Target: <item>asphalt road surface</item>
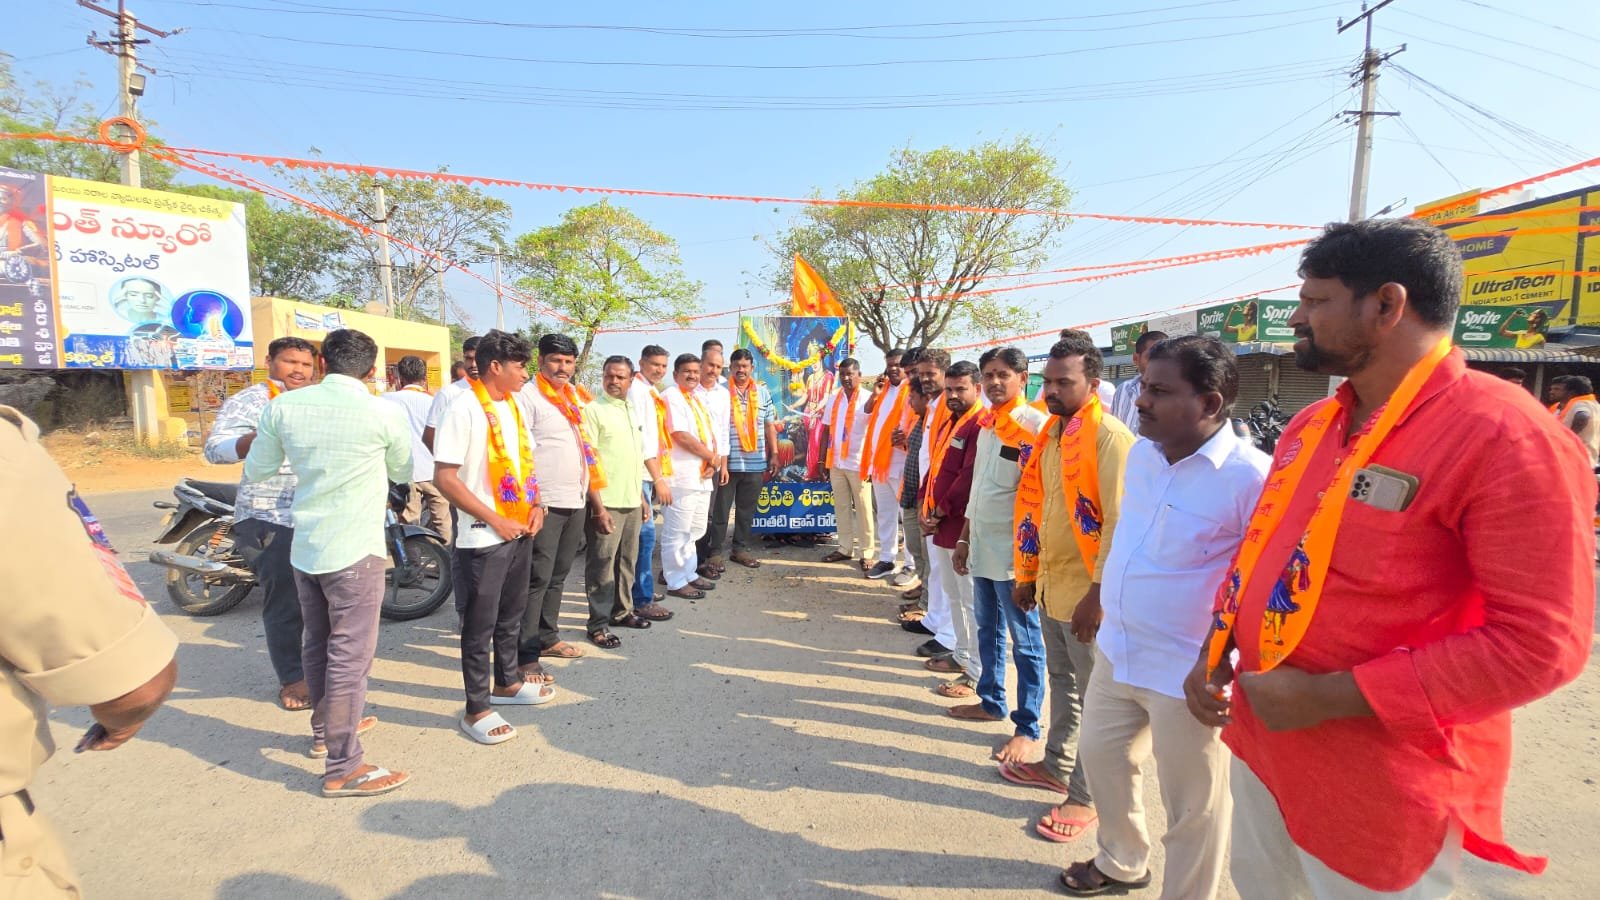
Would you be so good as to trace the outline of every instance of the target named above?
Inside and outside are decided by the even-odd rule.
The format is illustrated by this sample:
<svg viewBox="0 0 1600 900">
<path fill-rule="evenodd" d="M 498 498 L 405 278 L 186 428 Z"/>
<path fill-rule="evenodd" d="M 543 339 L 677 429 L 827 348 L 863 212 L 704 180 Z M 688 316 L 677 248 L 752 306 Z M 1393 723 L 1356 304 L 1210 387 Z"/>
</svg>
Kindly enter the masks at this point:
<svg viewBox="0 0 1600 900">
<path fill-rule="evenodd" d="M 317 795 L 322 763 L 308 759 L 308 714 L 280 711 L 262 643 L 258 594 L 225 616 L 194 620 L 167 601 L 160 571 L 143 562 L 160 516 L 149 502 L 170 495 L 156 490 L 90 498 L 139 583 L 182 638 L 179 690 L 135 742 L 111 754 L 59 754 L 43 769 L 34 794 L 67 840 L 90 897 L 357 898 L 518 897 L 1019 896 L 1052 893 L 1060 866 L 1092 854 L 1092 838 L 1061 848 L 1033 836 L 1032 825 L 1054 796 L 1001 782 L 988 756 L 1007 728 L 951 721 L 912 649 L 917 640 L 889 622 L 895 595 L 841 566 L 815 563 L 822 551 L 777 550 L 759 571 L 733 567 L 706 601 L 673 604 L 680 616 L 647 632 L 623 631 L 621 649 L 601 652 L 583 643 L 579 572 L 569 584 L 564 626 L 589 655 L 556 669 L 560 697 L 546 706 L 506 713 L 520 737 L 497 747 L 477 747 L 454 729 L 462 707 L 457 639 L 450 605 L 416 623 L 383 623 L 369 706 L 383 723 L 365 739 L 370 762 L 415 773 L 411 785 L 378 799 L 328 800 Z M 1550 872 L 1534 878 L 1468 860 L 1460 893 L 1470 897 L 1593 897 L 1600 872 L 1591 839 L 1600 831 L 1598 681 L 1593 666 L 1577 684 L 1519 714 L 1517 755 L 1507 810 L 1507 835 L 1520 849 L 1552 856 Z M 90 721 L 84 709 L 68 709 L 54 716 L 57 743 L 69 749 Z M 1165 828 L 1153 771 L 1144 784 L 1152 834 Z M 1330 827 L 1362 828 L 1329 809 Z"/>
</svg>

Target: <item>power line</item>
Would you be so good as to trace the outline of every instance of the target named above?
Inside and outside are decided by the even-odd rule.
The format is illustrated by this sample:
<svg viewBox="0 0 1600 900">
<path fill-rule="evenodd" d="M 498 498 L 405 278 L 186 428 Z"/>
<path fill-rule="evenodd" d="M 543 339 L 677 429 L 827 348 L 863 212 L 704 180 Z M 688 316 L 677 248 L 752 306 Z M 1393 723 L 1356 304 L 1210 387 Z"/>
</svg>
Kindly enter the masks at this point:
<svg viewBox="0 0 1600 900">
<path fill-rule="evenodd" d="M 1531 65 L 1523 61 L 1510 59 L 1487 52 L 1445 42 L 1429 37 L 1425 37 L 1390 28 L 1393 34 L 1426 44 L 1454 50 L 1497 61 L 1510 66 L 1557 80 L 1592 91 L 1600 92 L 1600 87 L 1593 85 Z"/>
<path fill-rule="evenodd" d="M 1221 33 L 1130 42 L 1064 50 L 1011 55 L 945 58 L 918 58 L 845 63 L 773 64 L 658 62 L 631 60 L 591 60 L 510 56 L 426 48 L 316 40 L 285 35 L 262 34 L 234 29 L 198 28 L 190 29 L 257 37 L 261 39 L 306 45 L 476 59 L 492 61 L 574 66 L 741 70 L 828 70 L 1029 60 L 1067 57 L 1087 53 L 1151 46 L 1160 46 L 1207 41 L 1278 31 L 1316 23 L 1316 18 L 1281 24 Z"/>
<path fill-rule="evenodd" d="M 1534 24 L 1567 36 L 1600 44 L 1600 37 L 1592 36 L 1572 29 L 1570 24 L 1562 25 L 1548 22 L 1537 18 L 1520 9 L 1515 12 L 1497 7 L 1479 0 L 1458 0 L 1465 4 L 1505 15 L 1527 23 Z"/>
<path fill-rule="evenodd" d="M 1403 117 L 1396 117 L 1396 123 L 1404 132 L 1412 137 L 1416 145 L 1420 147 L 1427 156 L 1455 183 L 1458 188 L 1464 188 L 1464 184 L 1439 158 L 1428 144 L 1423 141 L 1410 126 Z"/>
</svg>

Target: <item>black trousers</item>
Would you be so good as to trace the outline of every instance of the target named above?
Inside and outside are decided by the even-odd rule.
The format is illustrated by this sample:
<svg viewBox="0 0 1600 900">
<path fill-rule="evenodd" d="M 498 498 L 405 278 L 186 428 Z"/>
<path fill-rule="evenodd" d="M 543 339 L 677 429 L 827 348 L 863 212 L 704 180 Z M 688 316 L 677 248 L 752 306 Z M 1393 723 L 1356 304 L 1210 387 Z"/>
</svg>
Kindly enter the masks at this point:
<svg viewBox="0 0 1600 900">
<path fill-rule="evenodd" d="M 453 552 L 464 581 L 458 586 L 458 595 L 466 597 L 467 601 L 460 641 L 462 670 L 468 714 L 475 714 L 490 710 L 491 676 L 495 687 L 507 687 L 519 681 L 519 641 L 524 613 L 528 602 L 527 580 L 532 558 L 532 540 L 527 537 L 485 548 L 473 549 L 458 548 Z"/>
<path fill-rule="evenodd" d="M 585 550 L 585 529 L 588 518 L 587 506 L 575 509 L 547 508 L 543 526 L 533 538 L 532 559 L 528 583 L 528 600 L 523 619 L 520 657 L 523 665 L 537 661 L 543 652 L 561 641 L 558 625 L 563 588 L 574 562 L 583 557 Z"/>
<path fill-rule="evenodd" d="M 733 525 L 732 548 L 734 552 L 750 553 L 754 545 L 752 530 L 753 517 L 766 472 L 730 472 L 728 483 L 720 487 L 714 496 L 705 543 L 707 552 L 702 555 L 701 560 L 723 556 L 723 547 L 727 543 L 730 512 L 735 509 Z"/>
<path fill-rule="evenodd" d="M 305 680 L 302 657 L 303 617 L 290 557 L 293 529 L 249 517 L 236 523 L 231 530 L 237 552 L 256 577 L 264 592 L 262 615 L 268 656 L 281 685 L 288 685 Z"/>
</svg>

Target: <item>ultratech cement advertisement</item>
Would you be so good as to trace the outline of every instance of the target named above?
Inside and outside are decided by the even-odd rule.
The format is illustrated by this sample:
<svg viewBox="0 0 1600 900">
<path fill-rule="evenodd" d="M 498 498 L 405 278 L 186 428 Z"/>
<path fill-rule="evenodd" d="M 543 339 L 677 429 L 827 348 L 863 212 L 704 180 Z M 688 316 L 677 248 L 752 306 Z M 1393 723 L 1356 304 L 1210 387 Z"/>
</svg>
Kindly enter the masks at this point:
<svg viewBox="0 0 1600 900">
<path fill-rule="evenodd" d="M 1510 343 L 1494 343 L 1485 338 L 1457 342 L 1469 346 L 1538 346 L 1522 327 L 1534 310 L 1542 310 L 1550 322 L 1563 324 L 1575 314 L 1578 324 L 1600 324 L 1600 230 L 1579 233 L 1578 228 L 1600 226 L 1600 214 L 1591 209 L 1600 205 L 1600 185 L 1494 210 L 1493 214 L 1540 211 L 1526 218 L 1498 219 L 1441 226 L 1456 239 L 1464 260 L 1463 312 L 1472 307 L 1522 307 L 1528 310 L 1521 315 L 1509 310 L 1507 320 L 1494 327 L 1507 326 Z"/>
</svg>

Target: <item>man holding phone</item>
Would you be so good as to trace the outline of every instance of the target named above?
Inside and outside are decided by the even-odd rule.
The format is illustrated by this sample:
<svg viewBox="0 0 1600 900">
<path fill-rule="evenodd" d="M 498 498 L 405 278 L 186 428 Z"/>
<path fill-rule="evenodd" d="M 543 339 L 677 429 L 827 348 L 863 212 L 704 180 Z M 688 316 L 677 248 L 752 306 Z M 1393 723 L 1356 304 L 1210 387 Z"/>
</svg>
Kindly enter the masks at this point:
<svg viewBox="0 0 1600 900">
<path fill-rule="evenodd" d="M 35 808 L 27 788 L 37 770 L 53 751 L 47 708 L 87 705 L 96 721 L 76 748 L 80 752 L 113 750 L 130 740 L 164 701 L 175 685 L 177 639 L 148 605 L 117 558 L 100 524 L 38 442 L 38 427 L 11 408 L 0 405 L 0 456 L 9 464 L 0 468 L 0 503 L 8 510 L 28 510 L 26 527 L 9 527 L 0 546 L 0 583 L 7 585 L 7 601 L 0 604 L 0 874 L 0 888 L 10 897 L 78 896 L 75 876 L 54 831 Z"/>
</svg>

